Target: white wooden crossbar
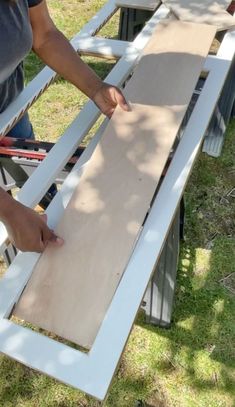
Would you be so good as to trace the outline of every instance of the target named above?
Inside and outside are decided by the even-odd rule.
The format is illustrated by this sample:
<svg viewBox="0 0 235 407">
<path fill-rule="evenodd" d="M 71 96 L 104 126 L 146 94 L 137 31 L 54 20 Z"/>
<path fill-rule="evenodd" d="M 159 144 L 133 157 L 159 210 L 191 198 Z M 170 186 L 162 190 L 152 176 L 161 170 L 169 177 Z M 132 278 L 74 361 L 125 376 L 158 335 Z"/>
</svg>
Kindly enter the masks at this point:
<svg viewBox="0 0 235 407">
<path fill-rule="evenodd" d="M 121 57 L 126 53 L 128 53 L 128 48 L 132 47 L 132 43 L 123 41 L 104 38 L 94 37 L 88 37 L 86 38 L 78 38 L 75 42 L 74 40 L 75 47 L 81 55 L 92 55 L 104 58 L 115 58 L 117 59 Z"/>
<path fill-rule="evenodd" d="M 165 239 L 199 150 L 210 119 L 223 87 L 235 50 L 235 33 L 230 32 L 225 35 L 217 57 L 208 57 L 204 69 L 209 72 L 206 81 L 154 203 L 130 260 L 91 350 L 87 354 L 16 324 L 7 319 L 28 280 L 38 256 L 31 253 L 19 253 L 0 282 L 0 351 L 25 364 L 79 389 L 101 400 L 105 398 L 117 365 L 122 353 L 153 270 L 158 259 Z M 47 189 L 99 115 L 98 109 L 89 101 L 82 111 L 20 191 L 17 199 L 32 207 L 41 199 Z M 131 71 L 139 56 L 139 51 L 143 48 L 156 24 L 169 13 L 165 7 L 160 7 L 135 41 L 132 47 L 128 45 L 124 54 L 107 78 L 109 82 L 121 85 Z M 55 227 L 72 193 L 74 185 L 78 183 L 82 171 L 102 133 L 102 127 L 89 145 L 47 210 L 50 226 Z M 107 16 L 115 8 L 112 1 L 105 6 L 105 13 L 99 13 Z M 0 243 L 2 244 L 6 236 L 5 230 L 0 230 Z M 17 109 L 14 107 L 11 112 L 12 116 L 23 107 L 19 102 Z M 24 106 L 30 98 L 29 89 L 24 95 Z M 87 32 L 92 33 L 92 25 L 96 20 L 87 24 Z M 46 70 L 46 78 L 50 71 Z M 102 126 L 106 126 L 107 118 Z M 82 35 L 86 35 L 82 29 Z"/>
</svg>

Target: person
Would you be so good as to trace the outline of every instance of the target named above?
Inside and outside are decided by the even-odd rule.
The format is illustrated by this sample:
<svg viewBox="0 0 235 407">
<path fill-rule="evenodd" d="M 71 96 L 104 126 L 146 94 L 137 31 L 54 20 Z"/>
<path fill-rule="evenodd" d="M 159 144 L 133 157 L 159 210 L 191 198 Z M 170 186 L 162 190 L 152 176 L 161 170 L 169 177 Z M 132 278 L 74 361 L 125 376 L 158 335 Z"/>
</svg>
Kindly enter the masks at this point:
<svg viewBox="0 0 235 407">
<path fill-rule="evenodd" d="M 74 85 L 91 99 L 106 116 L 110 117 L 118 104 L 124 110 L 128 111 L 129 107 L 122 93 L 118 88 L 103 82 L 89 66 L 84 63 L 65 37 L 56 27 L 51 18 L 47 7 L 46 0 L 0 0 L 0 121 L 1 114 L 18 95 L 22 91 L 24 79 L 22 61 L 31 49 L 49 66 L 59 74 Z M 54 233 L 46 224 L 46 215 L 41 216 L 31 209 L 16 201 L 4 190 L 0 188 L 0 220 L 5 224 L 10 239 L 15 246 L 22 251 L 42 252 L 49 242 L 57 246 L 63 245 L 63 240 Z M 29 138 L 34 138 L 33 130 L 27 114 L 26 113 L 7 136 Z"/>
</svg>

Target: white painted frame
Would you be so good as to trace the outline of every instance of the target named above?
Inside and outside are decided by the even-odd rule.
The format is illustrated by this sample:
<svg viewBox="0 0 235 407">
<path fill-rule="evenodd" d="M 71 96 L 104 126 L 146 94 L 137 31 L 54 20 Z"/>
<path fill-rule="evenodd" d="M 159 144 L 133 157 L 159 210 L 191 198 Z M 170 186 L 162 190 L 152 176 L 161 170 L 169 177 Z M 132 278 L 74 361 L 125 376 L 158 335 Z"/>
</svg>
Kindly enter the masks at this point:
<svg viewBox="0 0 235 407">
<path fill-rule="evenodd" d="M 116 0 L 116 6 L 126 8 L 136 9 L 153 11 L 157 9 L 156 8 L 162 3 L 158 0 Z"/>
<path fill-rule="evenodd" d="M 14 323 L 7 319 L 11 312 L 30 276 L 38 255 L 30 253 L 19 253 L 0 282 L 0 351 L 22 363 L 83 391 L 101 400 L 104 399 L 129 335 L 152 272 L 161 252 L 162 247 L 200 147 L 210 119 L 226 78 L 235 50 L 235 32 L 227 33 L 217 57 L 208 57 L 204 69 L 208 71 L 208 77 L 191 116 L 151 210 L 127 267 L 90 352 L 86 354 Z M 80 141 L 100 114 L 92 102 L 88 102 L 85 107 L 21 190 L 18 199 L 29 206 L 34 206 L 41 198 L 56 175 L 71 155 Z M 68 201 L 86 163 L 102 133 L 102 127 L 89 145 L 47 210 L 50 226 L 55 227 Z M 125 53 L 108 77 L 109 82 L 118 84 L 122 83 L 139 57 L 139 52 L 144 46 L 156 23 L 167 15 L 168 11 L 164 6 L 157 11 L 133 44 Z M 6 236 L 5 231 L 1 230 L 0 236 L 2 244 Z M 38 192 L 38 185 L 42 186 Z M 102 126 L 106 125 L 107 119 Z"/>
</svg>

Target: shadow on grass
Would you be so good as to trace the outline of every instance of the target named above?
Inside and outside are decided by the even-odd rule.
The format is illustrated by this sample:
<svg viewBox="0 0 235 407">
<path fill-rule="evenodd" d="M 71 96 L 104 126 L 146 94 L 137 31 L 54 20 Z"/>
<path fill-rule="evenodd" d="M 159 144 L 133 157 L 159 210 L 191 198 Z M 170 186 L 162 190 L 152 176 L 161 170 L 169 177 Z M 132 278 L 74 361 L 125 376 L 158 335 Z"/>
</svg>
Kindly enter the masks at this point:
<svg viewBox="0 0 235 407">
<path fill-rule="evenodd" d="M 35 393 L 35 373 L 30 369 L 17 364 L 13 361 L 8 358 L 3 356 L 1 358 L 0 369 L 1 373 L 0 392 L 0 405 L 4 407 L 7 403 L 11 403 L 11 405 L 17 405 L 17 401 L 19 401 L 19 399 L 30 400 Z"/>
<path fill-rule="evenodd" d="M 154 396 L 154 404 L 146 404 L 138 403 L 138 398 L 142 400 L 149 390 L 149 377 L 121 376 L 113 383 L 112 390 L 104 403 L 98 401 L 93 398 L 67 386 L 59 383 L 54 380 L 17 363 L 6 357 L 1 357 L 0 370 L 1 368 L 0 395 L 0 406 L 19 406 L 23 405 L 29 407 L 37 406 L 56 407 L 99 407 L 103 406 L 108 407 L 167 407 L 158 391 Z"/>
<path fill-rule="evenodd" d="M 162 374 L 169 375 L 179 369 L 183 369 L 184 375 L 192 387 L 197 390 L 211 390 L 216 389 L 235 397 L 235 330 L 234 326 L 235 312 L 235 298 L 222 287 L 219 280 L 232 271 L 228 269 L 229 265 L 234 264 L 235 260 L 234 240 L 224 240 L 220 238 L 215 241 L 210 260 L 209 270 L 206 278 L 198 288 L 195 282 L 196 256 L 196 249 L 184 244 L 181 250 L 181 259 L 187 259 L 187 266 L 181 262 L 179 266 L 176 298 L 171 329 L 166 330 L 148 325 L 142 320 L 139 325 L 149 330 L 169 339 L 169 353 L 155 364 L 155 368 Z M 199 372 L 200 365 L 205 371 Z M 182 349 L 184 349 L 184 356 L 182 359 Z M 226 261 L 230 255 L 230 262 Z M 231 255 L 234 259 L 233 263 Z"/>
<path fill-rule="evenodd" d="M 229 199 L 227 193 L 235 186 L 234 146 L 235 120 L 232 120 L 228 128 L 223 153 L 218 159 L 205 156 L 201 156 L 191 176 L 189 187 L 186 192 L 186 242 L 181 245 L 180 263 L 178 267 L 177 284 L 172 324 L 169 331 L 145 324 L 143 317 L 138 320 L 139 326 L 156 333 L 156 342 L 164 337 L 167 341 L 166 354 L 161 355 L 153 367 L 160 376 L 167 376 L 174 380 L 178 372 L 184 381 L 200 397 L 202 391 L 204 395 L 211 390 L 234 399 L 235 395 L 235 296 L 231 293 L 221 284 L 221 280 L 235 271 L 235 238 L 234 217 L 235 203 L 234 198 Z M 221 405 L 214 404 L 211 399 L 211 405 Z M 223 199 L 225 195 L 225 204 Z"/>
<path fill-rule="evenodd" d="M 143 376 L 139 377 L 135 377 L 135 375 L 131 376 L 127 375 L 129 376 L 120 377 L 113 383 L 112 390 L 109 395 L 105 403 L 105 407 L 135 407 L 136 403 L 138 406 L 138 399 L 143 399 L 146 394 L 149 387 L 149 376 L 145 377 Z"/>
<path fill-rule="evenodd" d="M 99 401 L 92 400 L 78 391 L 62 384 L 44 375 L 22 365 L 4 356 L 2 356 L 0 360 L 0 370 L 1 374 L 0 387 L 0 406 L 5 407 L 12 406 L 23 406 L 32 407 L 36 406 L 55 407 L 99 407 L 100 405 Z"/>
</svg>

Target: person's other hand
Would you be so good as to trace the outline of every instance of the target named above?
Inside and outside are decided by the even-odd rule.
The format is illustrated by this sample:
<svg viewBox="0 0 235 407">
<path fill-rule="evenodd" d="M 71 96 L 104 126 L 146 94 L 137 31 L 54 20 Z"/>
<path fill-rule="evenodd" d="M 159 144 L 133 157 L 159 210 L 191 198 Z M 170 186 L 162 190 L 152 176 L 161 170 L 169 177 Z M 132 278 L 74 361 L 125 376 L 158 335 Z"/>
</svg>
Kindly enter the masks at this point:
<svg viewBox="0 0 235 407">
<path fill-rule="evenodd" d="M 10 212 L 6 219 L 4 219 L 4 223 L 8 232 L 10 241 L 20 250 L 24 252 L 26 251 L 35 252 L 43 252 L 48 244 L 52 244 L 55 246 L 61 246 L 63 243 L 63 239 L 59 238 L 47 225 L 47 215 L 40 215 L 30 208 L 29 208 L 14 200 L 12 200 L 12 207 Z"/>
<path fill-rule="evenodd" d="M 103 82 L 101 87 L 100 87 L 96 93 L 93 98 L 94 103 L 96 104 L 103 114 L 104 114 L 110 118 L 112 115 L 117 105 L 118 105 L 125 111 L 130 111 L 131 109 L 121 91 L 116 87 L 111 85 L 104 82 Z"/>
</svg>

